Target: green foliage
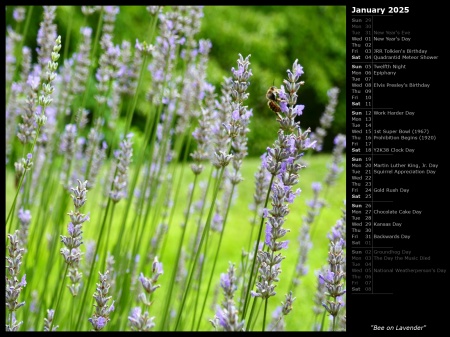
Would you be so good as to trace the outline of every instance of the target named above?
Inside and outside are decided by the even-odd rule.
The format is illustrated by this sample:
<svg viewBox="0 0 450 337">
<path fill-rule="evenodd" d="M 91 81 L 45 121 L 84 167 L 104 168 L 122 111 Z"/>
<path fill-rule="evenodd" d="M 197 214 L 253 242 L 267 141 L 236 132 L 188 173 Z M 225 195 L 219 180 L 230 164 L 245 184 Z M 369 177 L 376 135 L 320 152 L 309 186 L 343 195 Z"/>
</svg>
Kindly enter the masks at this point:
<svg viewBox="0 0 450 337">
<path fill-rule="evenodd" d="M 252 77 L 249 89 L 250 96 L 246 104 L 253 109 L 254 116 L 252 120 L 249 145 L 249 153 L 254 156 L 262 154 L 260 144 L 271 144 L 270 132 L 257 128 L 262 125 L 267 126 L 273 116 L 266 104 L 265 92 L 273 84 L 279 87 L 286 76 L 286 69 L 290 69 L 296 58 L 303 67 L 305 72 L 302 78 L 306 83 L 300 90 L 298 103 L 306 105 L 302 118 L 303 126 L 314 130 L 324 109 L 328 102 L 327 92 L 333 85 L 340 89 L 339 100 L 335 116 L 335 123 L 332 129 L 333 134 L 325 139 L 324 150 L 330 150 L 335 133 L 345 133 L 346 57 L 345 7 L 339 6 L 205 6 L 200 37 L 210 39 L 213 45 L 210 55 L 209 80 L 218 87 L 239 53 L 245 56 L 250 54 L 253 73 L 258 75 Z"/>
<path fill-rule="evenodd" d="M 278 124 L 275 119 L 276 119 L 276 115 L 267 108 L 268 113 L 270 114 L 268 117 L 252 118 L 250 125 L 251 132 L 249 132 L 249 138 L 248 142 L 252 145 L 252 153 L 255 155 L 260 156 L 265 153 L 268 146 L 272 146 L 273 142 L 273 136 L 271 139 L 269 135 L 273 135 L 277 133 L 278 129 Z"/>
<path fill-rule="evenodd" d="M 314 226 L 317 226 L 312 237 L 313 247 L 308 256 L 309 273 L 301 278 L 301 283 L 293 294 L 297 298 L 294 303 L 292 312 L 286 316 L 286 331 L 304 331 L 311 330 L 314 319 L 312 308 L 318 280 L 314 272 L 327 263 L 328 241 L 326 236 L 329 230 L 342 215 L 343 203 L 346 188 L 344 171 L 338 178 L 336 183 L 320 196 L 326 200 L 327 206 L 322 211 Z M 307 159 L 307 168 L 302 171 L 298 186 L 302 191 L 290 207 L 290 212 L 286 219 L 285 228 L 291 229 L 286 238 L 289 242 L 289 248 L 282 253 L 287 257 L 282 263 L 283 270 L 279 284 L 276 289 L 277 295 L 270 300 L 269 314 L 284 300 L 285 295 L 290 289 L 289 281 L 295 266 L 299 246 L 298 237 L 303 218 L 308 210 L 307 203 L 312 197 L 311 182 L 323 180 L 327 173 L 327 167 L 331 162 L 331 155 L 316 154 Z M 229 261 L 238 265 L 241 258 L 241 247 L 247 247 L 249 234 L 252 226 L 249 221 L 254 214 L 248 207 L 252 203 L 255 183 L 254 174 L 261 162 L 256 158 L 248 158 L 243 162 L 242 173 L 244 179 L 238 186 L 236 197 L 231 206 L 223 243 L 214 281 L 214 285 L 219 283 L 221 273 L 226 273 Z M 102 210 L 96 203 L 101 200 L 104 186 L 98 185 L 88 193 L 88 199 L 84 209 L 90 212 L 91 219 L 82 230 L 86 243 L 97 238 L 101 220 Z M 182 228 L 175 225 L 168 232 L 166 257 L 163 261 L 166 272 L 160 279 L 163 291 L 167 290 L 169 272 L 175 262 L 175 248 L 169 244 L 178 242 Z M 27 280 L 32 288 L 25 288 L 29 293 L 34 285 L 41 277 L 33 279 L 31 272 L 37 273 L 49 267 L 47 256 L 27 256 L 28 260 L 33 261 L 33 267 L 27 270 Z M 183 223 L 183 211 L 190 184 L 184 184 L 178 194 L 178 211 L 174 213 L 174 224 Z M 14 194 L 14 172 L 7 168 L 5 184 L 6 196 Z M 164 300 L 159 294 L 153 299 L 152 312 L 157 320 L 162 320 L 158 312 L 162 311 Z M 125 234 L 113 229 L 107 240 L 112 243 L 122 240 Z M 38 205 L 32 208 L 35 221 L 49 230 L 50 226 L 49 221 L 36 217 Z M 212 330 L 207 320 L 214 315 L 214 310 L 208 309 L 201 330 Z M 60 283 L 61 275 L 52 271 L 48 283 L 55 284 Z M 112 228 L 120 228 L 122 216 L 118 215 L 113 218 Z M 128 221 L 126 232 L 134 233 L 136 229 L 136 222 Z M 218 233 L 212 233 L 210 245 L 214 247 L 217 243 Z M 125 203 L 117 203 L 117 213 L 122 214 L 125 209 Z M 28 308 L 30 297 L 23 298 L 28 303 L 25 311 L 17 313 L 32 316 Z M 115 257 L 117 265 L 128 258 L 124 255 Z M 113 314 L 111 324 L 127 320 L 118 318 Z M 11 208 L 12 198 L 6 198 L 6 209 Z M 72 305 L 69 300 L 61 304 L 61 309 Z M 66 320 L 59 316 L 58 325 L 66 325 Z M 38 304 L 47 309 L 50 299 Z M 66 224 L 60 224 L 60 231 L 64 235 Z M 186 181 L 193 179 L 190 171 L 186 176 Z M 70 200 L 70 195 L 66 193 L 63 200 Z M 130 216 L 130 220 L 135 218 L 134 211 Z M 260 327 L 262 322 L 258 321 L 255 327 Z M 65 215 L 70 210 L 70 206 L 64 211 Z M 31 243 L 37 239 L 29 238 Z M 149 262 L 145 268 L 151 268 Z M 146 242 L 143 247 L 148 250 Z M 143 273 L 151 273 L 149 269 Z M 219 294 L 218 301 L 222 300 Z M 135 144 L 137 149 L 140 144 Z M 345 167 L 345 161 L 341 164 Z"/>
<path fill-rule="evenodd" d="M 267 144 L 272 144 L 271 132 L 266 132 L 266 127 L 273 124 L 273 114 L 267 106 L 265 94 L 269 86 L 273 84 L 279 87 L 296 58 L 303 67 L 305 72 L 302 77 L 305 82 L 299 93 L 298 104 L 305 104 L 305 109 L 302 118 L 302 128 L 310 127 L 314 130 L 324 109 L 328 102 L 327 90 L 334 86 L 340 89 L 334 122 L 324 144 L 324 151 L 331 150 L 334 136 L 338 133 L 345 133 L 346 85 L 345 6 L 205 6 L 200 31 L 197 38 L 209 39 L 212 43 L 208 68 L 208 81 L 214 85 L 219 93 L 223 77 L 229 76 L 231 67 L 234 67 L 239 53 L 245 56 L 251 54 L 250 60 L 254 75 L 251 79 L 249 90 L 250 95 L 246 103 L 253 111 L 254 116 L 250 127 L 249 156 L 259 156 Z M 121 6 L 117 19 L 113 41 L 118 44 L 127 39 L 133 46 L 136 40 L 155 43 L 149 35 L 150 27 L 150 15 L 144 6 Z M 81 38 L 80 27 L 87 25 L 96 30 L 99 12 L 89 16 L 86 22 L 79 6 L 60 6 L 57 10 L 56 21 L 58 32 L 63 38 L 63 50 L 67 49 L 67 55 L 62 54 L 61 61 L 75 52 Z M 36 41 L 31 38 L 36 35 L 42 15 L 42 7 L 34 6 L 28 33 L 23 44 L 32 47 L 34 62 Z M 145 105 L 138 104 L 133 124 L 142 129 L 141 117 L 146 113 Z M 91 85 L 87 108 L 93 108 L 95 104 L 94 95 L 95 87 Z M 6 10 L 6 25 L 13 25 L 12 10 Z M 147 86 L 143 86 L 140 96 L 145 96 Z M 17 50 L 18 62 L 21 51 Z M 67 40 L 69 45 L 65 46 Z"/>
</svg>

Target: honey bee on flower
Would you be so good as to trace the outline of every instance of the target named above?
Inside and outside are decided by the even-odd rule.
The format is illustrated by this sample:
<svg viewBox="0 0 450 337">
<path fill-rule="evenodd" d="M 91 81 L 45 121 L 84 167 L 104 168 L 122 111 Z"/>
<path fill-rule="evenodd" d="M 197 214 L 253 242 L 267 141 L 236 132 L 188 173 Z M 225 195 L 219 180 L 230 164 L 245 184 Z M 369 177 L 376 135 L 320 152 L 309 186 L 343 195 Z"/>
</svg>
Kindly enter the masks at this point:
<svg viewBox="0 0 450 337">
<path fill-rule="evenodd" d="M 266 95 L 266 97 L 268 100 L 267 104 L 270 109 L 277 114 L 277 115 L 280 119 L 282 118 L 280 114 L 281 111 L 280 102 L 285 101 L 279 96 L 280 89 L 274 86 L 272 86 L 267 90 Z"/>
</svg>

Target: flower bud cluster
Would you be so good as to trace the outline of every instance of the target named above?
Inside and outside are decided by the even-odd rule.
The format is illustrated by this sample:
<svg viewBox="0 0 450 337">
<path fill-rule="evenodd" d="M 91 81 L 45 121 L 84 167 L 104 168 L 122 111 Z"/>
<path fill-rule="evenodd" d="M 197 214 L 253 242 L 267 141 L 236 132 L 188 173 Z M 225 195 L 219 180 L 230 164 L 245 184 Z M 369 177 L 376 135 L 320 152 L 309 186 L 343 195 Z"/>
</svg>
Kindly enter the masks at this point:
<svg viewBox="0 0 450 337">
<path fill-rule="evenodd" d="M 265 243 L 267 251 L 259 250 L 257 254 L 259 265 L 258 275 L 259 279 L 256 285 L 257 290 L 251 292 L 252 296 L 259 297 L 266 299 L 276 294 L 275 289 L 281 270 L 280 264 L 285 257 L 278 251 L 288 246 L 288 241 L 281 239 L 291 230 L 283 228 L 286 216 L 290 213 L 288 204 L 292 204 L 296 196 L 300 194 L 300 189 L 293 191 L 293 187 L 299 182 L 299 170 L 306 167 L 296 162 L 302 157 L 303 151 L 314 146 L 309 140 L 310 128 L 303 132 L 300 127 L 300 122 L 295 122 L 295 117 L 302 115 L 303 105 L 296 105 L 297 99 L 297 91 L 303 83 L 298 80 L 303 73 L 303 68 L 295 61 L 291 70 L 287 69 L 288 79 L 283 82 L 286 88 L 279 90 L 281 113 L 277 119 L 280 125 L 277 139 L 272 147 L 267 148 L 267 155 L 263 160 L 263 165 L 274 179 L 271 188 L 271 210 L 263 209 L 263 215 L 266 220 Z"/>
<path fill-rule="evenodd" d="M 56 329 L 60 326 L 56 325 L 53 325 L 53 320 L 55 311 L 53 310 L 55 309 L 47 309 L 47 316 L 48 317 L 44 318 L 44 331 L 56 331 Z"/>
<path fill-rule="evenodd" d="M 321 151 L 324 139 L 327 134 L 327 129 L 329 129 L 334 119 L 334 115 L 336 110 L 336 108 L 338 101 L 339 88 L 335 87 L 329 89 L 327 93 L 329 100 L 328 104 L 325 109 L 319 121 L 320 125 L 316 129 L 311 135 L 311 139 L 317 142 L 315 149 L 317 151 Z"/>
<path fill-rule="evenodd" d="M 334 140 L 334 147 L 332 152 L 333 158 L 331 165 L 330 165 L 328 174 L 325 179 L 325 183 L 330 186 L 335 184 L 337 178 L 339 174 L 343 171 L 343 167 L 340 166 L 343 160 L 343 153 L 346 147 L 346 136 L 342 134 L 338 134 Z"/>
<path fill-rule="evenodd" d="M 237 289 L 235 271 L 235 266 L 230 263 L 228 270 L 226 274 L 221 274 L 220 286 L 222 287 L 224 298 L 222 302 L 222 306 L 217 306 L 217 308 L 215 320 L 209 320 L 214 326 L 217 322 L 225 331 L 242 331 L 244 325 L 244 321 L 239 321 L 237 308 L 235 307 L 234 294 Z"/>
<path fill-rule="evenodd" d="M 119 201 L 123 198 L 127 198 L 128 174 L 128 168 L 131 162 L 133 151 L 131 138 L 134 135 L 130 133 L 121 141 L 120 145 L 120 149 L 115 152 L 114 154 L 117 159 L 117 164 L 116 173 L 113 180 L 113 185 L 109 194 L 113 202 L 117 203 Z"/>
<path fill-rule="evenodd" d="M 152 266 L 152 277 L 149 278 L 145 277 L 143 273 L 140 274 L 139 279 L 141 283 L 144 290 L 139 296 L 139 298 L 146 307 L 150 307 L 152 303 L 150 299 L 152 295 L 161 285 L 155 283 L 157 282 L 159 277 L 163 274 L 163 265 L 159 262 L 157 257 L 155 256 Z M 149 331 L 155 326 L 154 319 L 155 317 L 149 315 L 148 309 L 143 314 L 140 307 L 136 307 L 132 309 L 130 316 L 128 318 L 132 331 Z M 150 296 L 147 299 L 147 293 Z"/>
<path fill-rule="evenodd" d="M 73 193 L 71 196 L 73 200 L 75 211 L 71 211 L 67 214 L 71 217 L 71 221 L 68 226 L 68 230 L 69 236 L 60 236 L 65 247 L 60 250 L 61 255 L 63 255 L 65 261 L 69 267 L 69 272 L 68 276 L 71 280 L 71 284 L 67 286 L 73 296 L 78 295 L 82 274 L 78 269 L 82 254 L 80 248 L 81 244 L 83 244 L 82 237 L 82 224 L 89 219 L 89 215 L 82 214 L 79 210 L 86 202 L 87 185 L 87 181 L 83 182 L 79 180 L 76 188 L 71 188 Z"/>
<path fill-rule="evenodd" d="M 341 218 L 332 229 L 329 235 L 330 243 L 328 257 L 329 268 L 323 273 L 319 275 L 319 281 L 325 284 L 326 292 L 325 294 L 330 298 L 323 302 L 322 303 L 323 306 L 330 315 L 336 318 L 339 312 L 340 308 L 344 305 L 341 296 L 346 293 L 345 284 L 345 266 L 346 262 L 344 249 L 346 244 L 343 234 L 345 232 L 343 227 L 344 223 Z"/>
<path fill-rule="evenodd" d="M 110 284 L 108 278 L 109 271 L 107 269 L 106 272 L 103 274 L 99 272 L 99 283 L 95 284 L 97 285 L 96 291 L 93 296 L 95 300 L 96 304 L 94 304 L 95 308 L 95 311 L 92 317 L 87 320 L 93 325 L 93 331 L 99 331 L 103 329 L 110 320 L 109 316 L 112 311 L 114 311 L 114 302 L 109 306 L 107 306 L 107 302 L 113 297 L 108 295 Z"/>
<path fill-rule="evenodd" d="M 13 314 L 16 310 L 25 305 L 25 302 L 19 302 L 18 298 L 23 288 L 27 285 L 25 273 L 19 282 L 19 278 L 18 280 L 24 249 L 19 246 L 19 232 L 17 229 L 14 234 L 8 234 L 7 236 L 11 244 L 7 248 L 9 257 L 6 257 L 7 264 L 6 267 L 7 274 L 6 277 L 6 308 Z M 13 324 L 10 328 L 18 324 L 22 324 L 20 323 Z"/>
</svg>

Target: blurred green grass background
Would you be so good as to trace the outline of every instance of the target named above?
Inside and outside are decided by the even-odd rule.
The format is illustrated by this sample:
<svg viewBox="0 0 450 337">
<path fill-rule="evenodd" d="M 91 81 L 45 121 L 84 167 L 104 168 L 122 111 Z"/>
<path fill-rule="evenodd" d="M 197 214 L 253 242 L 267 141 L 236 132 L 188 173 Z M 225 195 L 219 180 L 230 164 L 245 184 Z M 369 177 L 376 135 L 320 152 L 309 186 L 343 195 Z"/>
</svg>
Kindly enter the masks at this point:
<svg viewBox="0 0 450 337">
<path fill-rule="evenodd" d="M 309 273 L 303 277 L 294 294 L 296 298 L 293 311 L 285 317 L 287 331 L 296 331 L 311 330 L 314 319 L 312 309 L 317 280 L 314 271 L 327 264 L 328 241 L 327 234 L 330 229 L 342 215 L 346 193 L 345 171 L 339 175 L 335 185 L 330 188 L 326 194 L 326 205 L 318 218 L 319 222 L 314 224 L 315 228 L 312 239 L 313 245 L 308 257 Z M 248 206 L 252 202 L 254 190 L 254 175 L 261 161 L 256 158 L 246 158 L 243 163 L 242 172 L 244 179 L 238 186 L 237 197 L 233 203 L 229 214 L 221 250 L 210 294 L 211 299 L 215 287 L 219 282 L 221 273 L 226 273 L 230 261 L 239 266 L 242 249 L 247 249 L 251 225 L 249 219 L 254 215 Z M 300 182 L 295 187 L 303 190 L 292 205 L 284 227 L 292 230 L 284 237 L 290 241 L 288 249 L 281 252 L 287 258 L 281 262 L 282 273 L 276 290 L 277 294 L 269 300 L 269 314 L 280 305 L 289 289 L 289 284 L 295 265 L 298 253 L 298 236 L 303 217 L 307 210 L 306 202 L 312 198 L 311 182 L 322 182 L 327 173 L 327 165 L 331 163 L 332 156 L 325 154 L 314 154 L 306 157 L 308 166 L 300 172 Z M 173 226 L 169 230 L 165 257 L 161 261 L 167 274 L 172 269 L 176 250 L 174 246 L 178 241 L 181 231 L 180 223 L 182 223 L 188 192 L 188 186 L 193 180 L 192 172 L 187 172 L 179 197 L 178 206 L 174 216 Z M 99 183 L 88 193 L 83 212 L 90 212 L 91 219 L 83 228 L 83 241 L 96 240 L 101 220 L 99 200 L 103 200 L 101 195 L 103 186 Z M 169 274 L 161 276 L 158 283 L 162 286 L 155 295 L 151 313 L 159 320 L 158 314 L 164 303 L 165 283 L 168 282 Z M 111 233 L 108 239 L 110 245 L 123 236 L 117 230 L 120 226 L 121 215 L 126 203 L 118 203 Z M 14 173 L 10 170 L 6 171 L 6 210 L 10 208 L 14 192 Z M 207 319 L 212 318 L 214 313 L 210 308 L 210 301 L 208 301 L 201 330 L 210 330 L 211 326 Z M 45 257 L 35 257 L 36 264 L 33 268 L 45 270 Z M 212 233 L 209 242 L 212 248 L 217 245 L 218 237 L 217 233 Z M 58 235 L 66 232 L 67 223 L 62 223 Z M 51 282 L 56 282 L 61 276 L 56 274 Z M 209 277 L 210 268 L 206 268 L 205 278 Z M 39 205 L 35 205 L 31 211 L 34 215 Z M 133 224 L 129 223 L 127 230 L 133 231 Z M 189 227 L 194 230 L 195 223 L 189 223 Z M 150 243 L 142 243 L 142 247 L 147 248 Z M 220 289 L 218 301 L 222 300 L 222 294 Z M 259 329 L 261 322 L 258 321 L 255 329 Z M 345 156 L 342 166 L 345 168 Z M 239 296 L 241 288 L 235 295 Z M 135 216 L 132 212 L 130 219 Z M 189 315 L 185 319 L 189 322 Z M 325 197 L 321 192 L 321 198 Z M 33 218 L 30 225 L 33 226 Z"/>
</svg>

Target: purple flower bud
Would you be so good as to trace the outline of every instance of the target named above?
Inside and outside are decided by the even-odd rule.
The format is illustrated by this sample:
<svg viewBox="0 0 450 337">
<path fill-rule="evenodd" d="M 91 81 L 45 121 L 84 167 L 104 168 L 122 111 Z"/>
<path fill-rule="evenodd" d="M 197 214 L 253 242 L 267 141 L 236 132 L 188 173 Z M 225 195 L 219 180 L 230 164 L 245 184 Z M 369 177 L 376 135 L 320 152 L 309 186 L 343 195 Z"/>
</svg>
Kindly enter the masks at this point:
<svg viewBox="0 0 450 337">
<path fill-rule="evenodd" d="M 322 186 L 320 182 L 313 182 L 311 185 L 313 191 L 316 193 L 320 192 L 322 188 Z"/>
<path fill-rule="evenodd" d="M 11 86 L 11 90 L 14 92 L 18 93 L 22 90 L 22 86 L 20 84 L 13 82 Z"/>
<path fill-rule="evenodd" d="M 143 285 L 145 281 L 146 283 L 146 278 L 144 276 L 142 272 L 141 272 L 138 279 L 139 279 L 139 280 Z"/>
<path fill-rule="evenodd" d="M 337 244 L 339 245 L 339 249 L 342 249 L 345 245 L 345 240 L 341 237 L 340 237 L 338 242 Z"/>
<path fill-rule="evenodd" d="M 26 274 L 24 274 L 22 278 L 20 284 L 19 282 L 19 286 L 24 287 L 27 285 L 26 278 Z"/>
<path fill-rule="evenodd" d="M 319 275 L 319 279 L 321 279 L 327 283 L 332 283 L 334 279 L 334 272 L 333 272 L 329 270 L 324 274 L 326 275 Z M 322 281 L 321 283 L 323 283 Z"/>
<path fill-rule="evenodd" d="M 267 168 L 267 153 L 265 153 L 260 157 L 262 162 L 261 165 L 263 168 Z"/>
<path fill-rule="evenodd" d="M 111 15 L 115 15 L 119 13 L 119 7 L 117 6 L 104 6 L 104 11 L 109 14 Z"/>
<path fill-rule="evenodd" d="M 265 243 L 267 246 L 271 246 L 271 241 L 272 235 L 271 230 L 272 232 L 272 227 L 268 222 L 266 226 L 265 237 Z"/>
<path fill-rule="evenodd" d="M 90 27 L 81 27 L 80 30 L 81 34 L 85 37 L 90 37 L 92 34 L 92 28 Z"/>
<path fill-rule="evenodd" d="M 276 319 L 277 318 L 280 316 L 281 316 L 282 312 L 282 306 L 278 306 L 274 311 L 272 314 L 272 317 Z"/>
<path fill-rule="evenodd" d="M 135 319 L 138 319 L 140 317 L 141 313 L 141 308 L 139 307 L 134 307 L 133 309 L 132 307 L 131 313 L 131 317 Z"/>
<path fill-rule="evenodd" d="M 232 113 L 232 119 L 236 121 L 240 119 L 239 110 L 234 110 Z"/>
<path fill-rule="evenodd" d="M 287 113 L 288 112 L 288 108 L 287 103 L 286 101 L 281 101 L 279 104 L 280 108 L 283 113 Z"/>
<path fill-rule="evenodd" d="M 101 316 L 97 319 L 97 329 L 99 330 L 103 329 L 107 322 L 105 318 Z"/>
<path fill-rule="evenodd" d="M 314 149 L 316 145 L 317 141 L 315 140 L 311 142 L 310 138 L 309 138 L 305 140 L 304 148 L 306 149 L 310 148 Z"/>
<path fill-rule="evenodd" d="M 33 91 L 37 91 L 40 83 L 40 78 L 37 76 L 29 75 L 29 76 L 26 83 L 30 86 Z"/>
<path fill-rule="evenodd" d="M 30 223 L 31 219 L 31 214 L 29 210 L 23 210 L 23 208 L 20 208 L 18 212 L 18 216 L 19 220 L 21 223 L 26 225 Z"/>
<path fill-rule="evenodd" d="M 108 313 L 110 313 L 115 310 L 114 304 L 115 302 L 114 300 L 113 302 L 109 308 L 108 311 Z"/>
<path fill-rule="evenodd" d="M 297 64 L 297 60 L 296 60 L 293 67 L 294 69 L 294 73 L 297 79 L 299 77 L 304 73 L 303 68 L 300 64 Z"/>
<path fill-rule="evenodd" d="M 230 289 L 231 285 L 231 283 L 229 275 L 227 273 L 223 273 L 221 274 L 220 283 L 221 287 L 225 289 Z"/>
<path fill-rule="evenodd" d="M 152 266 L 152 272 L 157 274 L 159 275 L 163 274 L 163 264 L 157 261 L 156 256 Z"/>
<path fill-rule="evenodd" d="M 219 306 L 217 309 L 216 316 L 218 317 L 219 323 L 222 327 L 227 328 L 227 322 L 224 314 L 221 308 Z"/>
<path fill-rule="evenodd" d="M 293 109 L 294 113 L 294 115 L 299 116 L 301 116 L 303 113 L 303 109 L 306 107 L 304 106 L 305 105 L 300 104 L 296 105 Z"/>
<path fill-rule="evenodd" d="M 279 176 L 281 177 L 283 173 L 284 175 L 285 171 L 286 173 L 287 163 L 284 161 L 280 163 L 280 171 Z M 281 179 L 280 180 L 281 182 Z"/>
<path fill-rule="evenodd" d="M 285 92 L 282 90 L 280 90 L 277 92 L 279 97 L 283 100 L 288 100 L 288 99 Z"/>
<path fill-rule="evenodd" d="M 143 49 L 143 47 L 142 44 L 138 41 L 140 40 L 136 39 L 135 48 L 136 49 L 140 51 L 144 50 Z"/>
<path fill-rule="evenodd" d="M 288 247 L 289 240 L 285 240 L 285 241 L 280 242 L 280 247 L 285 249 L 289 248 Z"/>
<path fill-rule="evenodd" d="M 338 135 L 334 138 L 334 144 L 337 145 L 341 146 L 346 147 L 346 137 L 340 134 Z"/>
<path fill-rule="evenodd" d="M 263 248 L 263 244 L 264 246 L 263 242 L 260 242 L 258 248 L 258 250 L 262 250 Z"/>
<path fill-rule="evenodd" d="M 292 204 L 294 202 L 295 198 L 299 193 L 300 195 L 300 189 L 297 189 L 296 192 L 293 193 L 289 191 L 288 192 L 286 199 L 287 202 Z"/>
<path fill-rule="evenodd" d="M 199 41 L 199 51 L 200 53 L 205 55 L 209 53 L 209 49 L 210 50 L 212 45 L 211 41 L 202 39 L 202 40 Z"/>
<path fill-rule="evenodd" d="M 73 236 L 74 232 L 74 228 L 75 229 L 72 222 L 71 221 L 68 225 L 68 232 L 70 236 Z"/>
<path fill-rule="evenodd" d="M 213 220 L 212 220 L 216 229 L 217 227 L 220 232 L 221 229 L 223 221 L 223 217 L 218 213 L 215 213 L 214 217 L 213 215 Z"/>
<path fill-rule="evenodd" d="M 25 16 L 25 9 L 24 7 L 20 7 L 15 9 L 14 9 L 13 13 L 13 17 L 15 21 L 20 22 L 22 22 L 24 20 Z"/>
</svg>

